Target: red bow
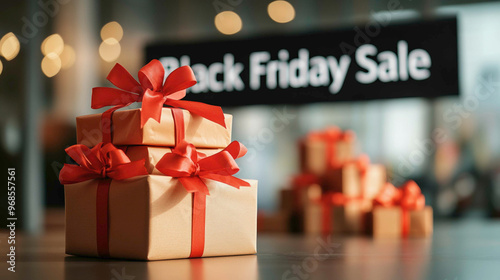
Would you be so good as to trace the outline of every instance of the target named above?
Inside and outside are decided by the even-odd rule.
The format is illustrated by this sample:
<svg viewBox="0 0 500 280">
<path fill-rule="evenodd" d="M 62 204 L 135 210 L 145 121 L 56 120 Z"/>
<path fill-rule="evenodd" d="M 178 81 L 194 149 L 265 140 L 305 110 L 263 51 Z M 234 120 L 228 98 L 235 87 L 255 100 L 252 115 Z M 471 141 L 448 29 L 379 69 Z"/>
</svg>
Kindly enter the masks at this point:
<svg viewBox="0 0 500 280">
<path fill-rule="evenodd" d="M 374 203 L 381 206 L 386 207 L 400 206 L 403 210 L 402 221 L 402 232 L 403 236 L 407 236 L 409 232 L 410 225 L 409 216 L 409 211 L 420 210 L 425 207 L 425 198 L 421 191 L 419 187 L 414 181 L 410 180 L 403 184 L 400 188 L 396 188 L 395 186 L 390 183 L 386 183 L 386 184 L 380 193 L 375 199 Z"/>
<path fill-rule="evenodd" d="M 242 180 L 231 176 L 238 172 L 239 168 L 234 160 L 244 155 L 247 151 L 243 145 L 236 141 L 233 142 L 220 152 L 208 157 L 201 153 L 197 152 L 194 146 L 184 141 L 180 141 L 173 150 L 172 153 L 165 154 L 156 166 L 158 170 L 166 175 L 177 178 L 188 192 L 193 193 L 192 220 L 192 230 L 191 250 L 190 257 L 201 257 L 204 251 L 205 233 L 205 229 L 206 197 L 209 193 L 208 189 L 202 179 L 210 179 L 224 183 L 239 189 L 240 186 L 251 186 L 248 182 Z"/>
<path fill-rule="evenodd" d="M 425 208 L 425 198 L 421 191 L 419 187 L 413 180 L 408 181 L 399 188 L 396 187 L 390 183 L 386 183 L 386 184 L 380 193 L 375 199 L 375 204 L 386 207 L 399 206 L 407 210 L 419 210 Z"/>
<path fill-rule="evenodd" d="M 104 145 L 100 143 L 91 149 L 84 145 L 79 144 L 69 147 L 64 151 L 79 165 L 65 164 L 59 175 L 59 179 L 62 184 L 71 184 L 81 182 L 92 179 L 105 178 L 109 178 L 117 180 L 121 180 L 141 175 L 148 175 L 144 159 L 132 162 L 125 154 L 122 150 L 118 149 L 110 143 Z"/>
<path fill-rule="evenodd" d="M 207 157 L 203 154 L 198 152 L 192 144 L 183 141 L 173 149 L 171 153 L 165 154 L 156 166 L 159 171 L 168 176 L 178 178 L 188 192 L 198 192 L 206 195 L 210 195 L 208 189 L 201 179 L 209 179 L 221 182 L 237 188 L 241 186 L 251 186 L 248 182 L 232 176 L 240 170 L 234 159 L 244 156 L 247 151 L 246 147 L 241 143 L 234 141 L 223 150 L 211 156 Z"/>
<path fill-rule="evenodd" d="M 77 165 L 65 164 L 60 173 L 59 178 L 62 184 L 71 184 L 81 182 L 92 179 L 99 179 L 96 194 L 96 238 L 98 255 L 102 257 L 109 257 L 109 219 L 108 204 L 111 179 L 120 180 L 137 176 L 148 174 L 144 159 L 132 162 L 125 154 L 123 150 L 118 149 L 110 143 L 106 144 L 100 143 L 91 149 L 82 144 L 74 145 L 66 149 L 67 154 L 76 161 Z"/>
<path fill-rule="evenodd" d="M 172 71 L 163 84 L 164 74 L 164 68 L 160 61 L 155 59 L 150 62 L 141 69 L 138 74 L 139 82 L 137 82 L 125 68 L 117 63 L 110 72 L 107 79 L 118 88 L 98 87 L 92 89 L 92 101 L 91 108 L 96 109 L 108 106 L 116 106 L 108 110 L 111 112 L 136 102 L 142 102 L 141 123 L 141 129 L 148 119 L 152 118 L 160 123 L 162 105 L 182 108 L 225 127 L 224 116 L 220 107 L 197 102 L 181 100 L 186 94 L 186 89 L 196 84 L 196 80 L 193 72 L 189 66 L 184 66 Z"/>
</svg>

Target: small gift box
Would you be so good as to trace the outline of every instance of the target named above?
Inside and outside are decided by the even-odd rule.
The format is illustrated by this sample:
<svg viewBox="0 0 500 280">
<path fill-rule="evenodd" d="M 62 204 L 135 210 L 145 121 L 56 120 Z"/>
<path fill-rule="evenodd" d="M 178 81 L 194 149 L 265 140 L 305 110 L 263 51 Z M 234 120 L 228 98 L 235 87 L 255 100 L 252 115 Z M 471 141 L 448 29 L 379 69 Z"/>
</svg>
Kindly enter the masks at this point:
<svg viewBox="0 0 500 280">
<path fill-rule="evenodd" d="M 155 166 L 161 159 L 164 155 L 171 152 L 173 150 L 170 148 L 150 146 L 124 146 L 118 148 L 124 150 L 125 154 L 133 161 L 145 159 L 145 166 L 149 174 L 162 175 L 162 174 Z M 221 149 L 197 149 L 197 152 L 202 153 L 207 156 L 210 156 L 216 153 L 221 151 Z"/>
<path fill-rule="evenodd" d="M 336 127 L 332 127 L 323 131 L 311 132 L 304 138 L 300 140 L 299 144 L 300 150 L 300 160 L 302 172 L 315 174 L 316 175 L 322 175 L 330 169 L 352 159 L 354 152 L 354 145 L 355 135 L 350 131 L 343 132 Z"/>
<path fill-rule="evenodd" d="M 431 235 L 433 230 L 433 212 L 431 206 L 425 206 L 425 199 L 418 186 L 414 181 L 408 181 L 400 188 L 396 188 L 391 184 L 387 182 L 382 191 L 375 200 L 375 205 L 371 215 L 371 222 L 372 232 L 375 237 L 425 237 Z"/>
<path fill-rule="evenodd" d="M 111 119 L 113 128 L 112 137 L 112 143 L 116 145 L 144 145 L 173 147 L 175 144 L 175 131 L 174 120 L 171 112 L 172 108 L 162 108 L 160 123 L 150 118 L 141 129 L 141 109 L 134 109 L 114 112 Z M 185 110 L 181 110 L 184 116 L 185 140 L 200 148 L 224 148 L 230 143 L 231 139 L 232 116 L 224 113 L 226 128 L 200 116 L 192 114 Z M 77 135 L 77 143 L 91 147 L 103 141 L 103 135 L 101 127 L 101 119 L 104 114 L 87 115 L 76 117 Z"/>
<path fill-rule="evenodd" d="M 224 115 L 220 107 L 192 101 L 181 100 L 186 94 L 186 89 L 197 83 L 193 72 L 189 66 L 183 66 L 175 70 L 164 80 L 164 67 L 158 60 L 152 60 L 138 72 L 139 81 L 135 80 L 120 64 L 116 64 L 109 74 L 107 79 L 118 88 L 99 87 L 93 88 L 91 105 L 93 109 L 97 109 L 108 106 L 114 106 L 103 113 L 77 117 L 77 143 L 91 147 L 101 142 L 110 143 L 117 145 L 144 145 L 173 147 L 181 140 L 185 140 L 200 148 L 224 148 L 229 144 L 231 137 L 231 115 Z M 122 111 L 117 110 L 136 102 L 141 102 L 141 109 Z"/>
<path fill-rule="evenodd" d="M 165 154 L 156 166 L 164 175 L 148 175 L 143 160 L 131 161 L 122 150 L 116 148 L 111 144 L 99 144 L 90 150 L 85 145 L 76 145 L 68 148 L 67 152 L 79 165 L 65 165 L 60 174 L 60 180 L 65 186 L 66 216 L 66 253 L 77 255 L 149 260 L 210 256 L 253 254 L 256 250 L 257 181 L 251 180 L 241 180 L 231 176 L 239 170 L 234 160 L 244 155 L 246 150 L 240 143 L 234 142 L 220 152 L 211 156 L 206 156 L 198 153 L 193 145 L 183 142 L 169 153 Z"/>
</svg>

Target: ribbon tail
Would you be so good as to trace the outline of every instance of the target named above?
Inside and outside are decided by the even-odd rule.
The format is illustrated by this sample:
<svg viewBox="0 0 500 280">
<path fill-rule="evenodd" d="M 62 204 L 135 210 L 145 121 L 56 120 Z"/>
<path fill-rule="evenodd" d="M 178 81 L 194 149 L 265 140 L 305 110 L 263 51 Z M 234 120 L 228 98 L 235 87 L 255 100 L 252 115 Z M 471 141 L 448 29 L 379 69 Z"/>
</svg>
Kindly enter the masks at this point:
<svg viewBox="0 0 500 280">
<path fill-rule="evenodd" d="M 192 113 L 198 115 L 202 117 L 218 124 L 226 128 L 225 122 L 225 118 L 221 107 L 202 103 L 193 101 L 179 100 L 167 99 L 164 104 L 169 106 L 182 108 L 187 110 Z"/>
<path fill-rule="evenodd" d="M 165 103 L 165 98 L 162 94 L 155 93 L 149 89 L 145 91 L 142 101 L 141 122 L 141 129 L 145 125 L 147 121 L 151 118 L 159 123 L 161 119 L 161 114 L 164 101 Z"/>
</svg>

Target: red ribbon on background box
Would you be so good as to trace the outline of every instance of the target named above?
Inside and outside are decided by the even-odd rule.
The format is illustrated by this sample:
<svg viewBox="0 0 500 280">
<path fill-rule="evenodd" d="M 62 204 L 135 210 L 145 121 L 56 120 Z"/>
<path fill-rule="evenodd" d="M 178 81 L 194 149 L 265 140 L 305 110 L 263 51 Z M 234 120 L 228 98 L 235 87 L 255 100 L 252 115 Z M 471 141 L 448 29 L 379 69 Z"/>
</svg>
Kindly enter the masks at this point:
<svg viewBox="0 0 500 280">
<path fill-rule="evenodd" d="M 240 186 L 250 187 L 250 183 L 232 176 L 240 170 L 234 159 L 244 156 L 247 150 L 241 143 L 234 141 L 223 150 L 211 156 L 207 156 L 197 151 L 193 145 L 182 140 L 170 153 L 165 154 L 155 167 L 165 175 L 177 178 L 189 193 L 193 193 L 192 230 L 191 252 L 189 257 L 201 257 L 204 251 L 205 233 L 205 219 L 206 197 L 210 192 L 202 179 L 207 179 L 217 181 L 239 189 Z"/>
<path fill-rule="evenodd" d="M 145 160 L 131 161 L 122 150 L 118 149 L 110 143 L 106 144 L 100 143 L 91 149 L 83 145 L 79 144 L 69 147 L 64 151 L 79 165 L 65 164 L 59 175 L 59 179 L 62 184 L 72 184 L 94 179 L 99 179 L 96 198 L 96 235 L 98 255 L 102 257 L 109 257 L 108 204 L 109 192 L 111 180 L 120 180 L 148 174 L 145 164 Z"/>
<path fill-rule="evenodd" d="M 322 233 L 327 234 L 331 232 L 333 226 L 332 223 L 331 208 L 335 206 L 344 206 L 348 203 L 353 202 L 360 202 L 366 199 L 365 198 L 364 195 L 367 181 L 363 179 L 366 174 L 367 170 L 370 163 L 369 157 L 365 155 L 362 155 L 357 158 L 343 164 L 355 164 L 358 168 L 360 172 L 361 182 L 361 195 L 354 197 L 346 197 L 343 193 L 335 192 L 331 192 L 323 194 L 321 199 L 316 202 L 321 204 L 322 214 Z M 363 215 L 360 224 L 364 225 Z M 342 166 L 339 166 L 335 168 L 342 168 Z"/>
<path fill-rule="evenodd" d="M 410 180 L 403 184 L 400 188 L 396 188 L 395 186 L 390 183 L 386 183 L 383 189 L 378 196 L 374 200 L 375 205 L 386 207 L 393 207 L 397 206 L 401 207 L 402 213 L 402 233 L 403 237 L 408 236 L 410 228 L 410 224 L 409 211 L 422 210 L 425 206 L 425 197 L 421 192 L 420 188 L 414 181 Z"/>
<path fill-rule="evenodd" d="M 164 105 L 170 106 L 176 108 L 182 108 L 225 127 L 224 115 L 220 107 L 192 101 L 180 100 L 186 96 L 186 89 L 196 84 L 196 80 L 192 69 L 188 66 L 183 66 L 173 71 L 163 83 L 165 73 L 163 65 L 156 59 L 150 62 L 141 69 L 138 74 L 139 82 L 135 80 L 125 68 L 119 64 L 115 65 L 106 78 L 118 88 L 100 87 L 93 88 L 91 107 L 95 109 L 101 108 L 107 106 L 114 106 L 103 113 L 101 119 L 101 128 L 103 135 L 103 142 L 111 143 L 112 119 L 113 112 L 120 108 L 125 107 L 135 102 L 142 102 L 141 119 L 141 129 L 150 118 L 160 123 L 161 111 Z"/>
</svg>

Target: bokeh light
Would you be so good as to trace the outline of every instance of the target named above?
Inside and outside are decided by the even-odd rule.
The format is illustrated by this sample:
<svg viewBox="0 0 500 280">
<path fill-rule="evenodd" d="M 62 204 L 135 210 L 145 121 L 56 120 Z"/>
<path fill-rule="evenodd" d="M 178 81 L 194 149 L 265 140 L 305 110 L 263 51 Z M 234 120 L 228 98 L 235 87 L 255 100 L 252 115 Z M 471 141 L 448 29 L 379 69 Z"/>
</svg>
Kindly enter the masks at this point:
<svg viewBox="0 0 500 280">
<path fill-rule="evenodd" d="M 295 10 L 293 6 L 288 2 L 279 0 L 280 1 L 275 1 L 271 2 L 268 6 L 268 13 L 272 20 L 279 23 L 285 23 L 289 22 L 293 20 L 295 16 Z"/>
<path fill-rule="evenodd" d="M 99 48 L 99 53 L 102 59 L 107 62 L 111 62 L 117 60 L 120 55 L 121 51 L 121 47 L 119 42 L 114 38 L 108 38 L 102 42 Z"/>
<path fill-rule="evenodd" d="M 215 25 L 218 31 L 226 35 L 232 35 L 240 31 L 242 27 L 242 21 L 239 15 L 234 12 L 230 11 L 224 11 L 216 15 L 215 20 Z"/>
<path fill-rule="evenodd" d="M 18 54 L 20 50 L 20 45 L 19 41 L 15 35 L 11 32 L 10 32 L 5 35 L 5 37 L 4 35 L 0 41 L 0 54 L 5 57 L 6 60 L 9 61 L 15 58 Z"/>
<path fill-rule="evenodd" d="M 43 59 L 41 65 L 42 70 L 44 74 L 48 77 L 52 77 L 56 75 L 61 69 L 61 60 L 59 56 L 55 53 L 48 53 Z"/>
<path fill-rule="evenodd" d="M 50 53 L 54 53 L 58 55 L 59 55 L 63 52 L 64 46 L 64 42 L 62 38 L 59 34 L 54 34 L 49 36 L 43 41 L 41 46 L 41 50 L 44 55 L 48 55 Z"/>
<path fill-rule="evenodd" d="M 123 30 L 121 26 L 118 22 L 114 21 L 112 21 L 103 26 L 100 34 L 103 41 L 110 38 L 114 38 L 118 42 L 122 39 L 123 35 Z"/>
<path fill-rule="evenodd" d="M 71 67 L 74 63 L 75 61 L 75 53 L 74 49 L 70 46 L 68 45 L 64 45 L 64 49 L 60 56 L 61 62 L 61 68 L 63 69 L 67 69 Z"/>
</svg>

